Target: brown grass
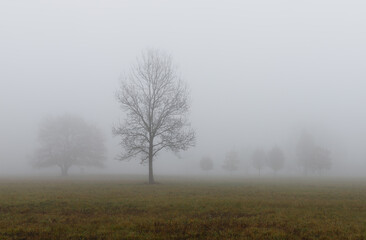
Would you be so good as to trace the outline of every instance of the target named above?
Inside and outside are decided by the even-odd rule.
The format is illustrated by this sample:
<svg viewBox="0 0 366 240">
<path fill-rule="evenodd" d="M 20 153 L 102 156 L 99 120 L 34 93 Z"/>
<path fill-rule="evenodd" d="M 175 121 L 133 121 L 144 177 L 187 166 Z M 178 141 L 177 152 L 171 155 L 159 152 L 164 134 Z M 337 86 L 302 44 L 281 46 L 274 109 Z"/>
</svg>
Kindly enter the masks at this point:
<svg viewBox="0 0 366 240">
<path fill-rule="evenodd" d="M 161 184 L 151 186 L 144 184 L 142 179 L 136 178 L 129 180 L 117 177 L 82 178 L 76 177 L 68 179 L 53 178 L 45 179 L 4 179 L 0 181 L 0 239 L 333 239 L 366 239 L 366 182 L 359 180 L 336 181 L 326 180 L 267 179 L 263 180 L 247 179 L 224 180 L 216 179 L 175 180 L 167 178 L 159 179 Z"/>
</svg>

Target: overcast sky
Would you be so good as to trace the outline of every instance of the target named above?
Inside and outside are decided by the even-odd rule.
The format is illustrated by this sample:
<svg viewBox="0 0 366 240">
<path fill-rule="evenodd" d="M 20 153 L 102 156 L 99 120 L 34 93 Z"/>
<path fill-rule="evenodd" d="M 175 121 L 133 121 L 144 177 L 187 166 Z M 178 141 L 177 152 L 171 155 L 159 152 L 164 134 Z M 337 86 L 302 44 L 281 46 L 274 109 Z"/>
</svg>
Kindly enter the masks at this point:
<svg viewBox="0 0 366 240">
<path fill-rule="evenodd" d="M 114 159 L 119 150 L 118 139 L 112 137 L 111 126 L 124 116 L 114 98 L 121 74 L 125 73 L 141 51 L 147 48 L 156 48 L 170 53 L 178 65 L 183 78 L 190 86 L 192 103 L 191 122 L 197 133 L 197 146 L 178 158 L 164 153 L 155 163 L 155 173 L 186 173 L 197 171 L 199 158 L 208 154 L 215 160 L 215 168 L 220 168 L 226 152 L 234 148 L 239 152 L 258 147 L 270 148 L 275 145 L 284 148 L 288 155 L 287 162 L 296 162 L 291 154 L 297 137 L 304 128 L 313 133 L 321 144 L 332 150 L 335 159 L 334 171 L 360 174 L 366 171 L 366 5 L 364 1 L 311 0 L 305 1 L 282 0 L 222 1 L 176 0 L 115 1 L 69 0 L 57 1 L 1 0 L 0 5 L 0 173 L 41 173 L 45 171 L 31 170 L 28 157 L 37 145 L 37 133 L 40 121 L 48 115 L 78 114 L 102 129 L 108 141 L 109 157 L 104 172 L 122 173 L 133 172 L 147 173 L 147 167 L 139 166 L 138 161 L 120 162 Z"/>
</svg>

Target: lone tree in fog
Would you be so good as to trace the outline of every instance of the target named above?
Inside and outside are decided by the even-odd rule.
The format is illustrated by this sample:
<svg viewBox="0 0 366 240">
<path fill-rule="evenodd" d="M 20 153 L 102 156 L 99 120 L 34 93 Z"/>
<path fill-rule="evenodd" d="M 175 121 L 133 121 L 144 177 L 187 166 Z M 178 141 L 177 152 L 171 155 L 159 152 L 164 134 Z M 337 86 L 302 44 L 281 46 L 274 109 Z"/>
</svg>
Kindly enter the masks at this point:
<svg viewBox="0 0 366 240">
<path fill-rule="evenodd" d="M 225 158 L 223 167 L 222 168 L 230 172 L 234 171 L 238 169 L 239 162 L 237 153 L 233 150 L 227 153 Z"/>
<path fill-rule="evenodd" d="M 139 156 L 142 164 L 148 163 L 149 169 L 149 184 L 154 184 L 153 169 L 153 161 L 161 150 L 165 149 L 177 153 L 181 150 L 186 150 L 195 144 L 195 133 L 190 127 L 187 116 L 189 111 L 189 93 L 187 88 L 180 78 L 170 56 L 163 53 L 157 50 L 148 50 L 143 52 L 141 58 L 138 59 L 136 64 L 131 67 L 129 75 L 122 81 L 119 89 L 116 94 L 117 99 L 122 109 L 126 114 L 126 120 L 118 126 L 113 128 L 113 134 L 121 137 L 120 143 L 124 150 L 119 157 L 120 160 L 126 160 Z"/>
<path fill-rule="evenodd" d="M 259 176 L 260 176 L 261 171 L 265 166 L 266 161 L 267 157 L 265 151 L 261 149 L 258 149 L 253 153 L 252 158 L 252 163 L 254 168 L 258 170 Z"/>
<path fill-rule="evenodd" d="M 273 149 L 268 152 L 267 161 L 267 165 L 273 170 L 275 174 L 284 167 L 284 163 L 285 159 L 284 155 L 281 149 L 277 147 L 274 147 Z"/>
<path fill-rule="evenodd" d="M 212 170 L 213 168 L 213 162 L 211 158 L 207 156 L 205 157 L 203 157 L 200 161 L 200 166 L 201 170 L 206 171 Z"/>
<path fill-rule="evenodd" d="M 36 150 L 32 160 L 32 165 L 39 168 L 57 166 L 61 169 L 62 176 L 66 176 L 70 167 L 74 165 L 77 166 L 89 166 L 102 167 L 105 159 L 106 149 L 104 143 L 104 139 L 99 129 L 92 125 L 86 123 L 82 118 L 76 116 L 66 115 L 55 118 L 49 118 L 44 120 L 41 124 L 39 131 L 39 139 L 40 147 Z"/>
</svg>

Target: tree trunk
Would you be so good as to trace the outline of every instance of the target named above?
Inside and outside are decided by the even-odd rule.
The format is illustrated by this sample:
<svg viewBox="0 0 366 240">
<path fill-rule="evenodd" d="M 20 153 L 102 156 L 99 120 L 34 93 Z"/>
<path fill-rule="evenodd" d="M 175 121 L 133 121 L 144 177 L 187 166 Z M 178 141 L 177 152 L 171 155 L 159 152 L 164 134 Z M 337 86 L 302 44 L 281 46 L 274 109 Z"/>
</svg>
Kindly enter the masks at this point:
<svg viewBox="0 0 366 240">
<path fill-rule="evenodd" d="M 149 184 L 153 184 L 155 183 L 153 175 L 153 166 L 152 159 L 153 161 L 152 157 L 149 156 Z"/>
<path fill-rule="evenodd" d="M 147 183 L 152 184 L 154 184 L 155 183 L 153 175 L 153 150 L 152 143 L 150 143 L 149 152 L 149 182 Z"/>
</svg>

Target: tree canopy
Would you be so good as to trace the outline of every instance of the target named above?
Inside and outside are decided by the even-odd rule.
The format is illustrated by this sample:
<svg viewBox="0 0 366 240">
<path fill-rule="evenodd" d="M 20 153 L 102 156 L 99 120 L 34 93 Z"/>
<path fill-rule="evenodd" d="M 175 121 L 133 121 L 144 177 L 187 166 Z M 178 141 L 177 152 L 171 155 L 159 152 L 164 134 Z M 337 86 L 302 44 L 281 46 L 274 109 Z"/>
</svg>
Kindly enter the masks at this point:
<svg viewBox="0 0 366 240">
<path fill-rule="evenodd" d="M 106 158 L 106 149 L 103 136 L 99 129 L 95 126 L 87 123 L 81 118 L 77 116 L 67 115 L 58 117 L 48 118 L 43 121 L 40 126 L 38 138 L 40 147 L 37 148 L 33 157 L 32 165 L 39 168 L 56 166 L 60 167 L 62 175 L 67 175 L 68 171 L 71 166 L 89 166 L 102 167 L 103 163 Z"/>
</svg>

